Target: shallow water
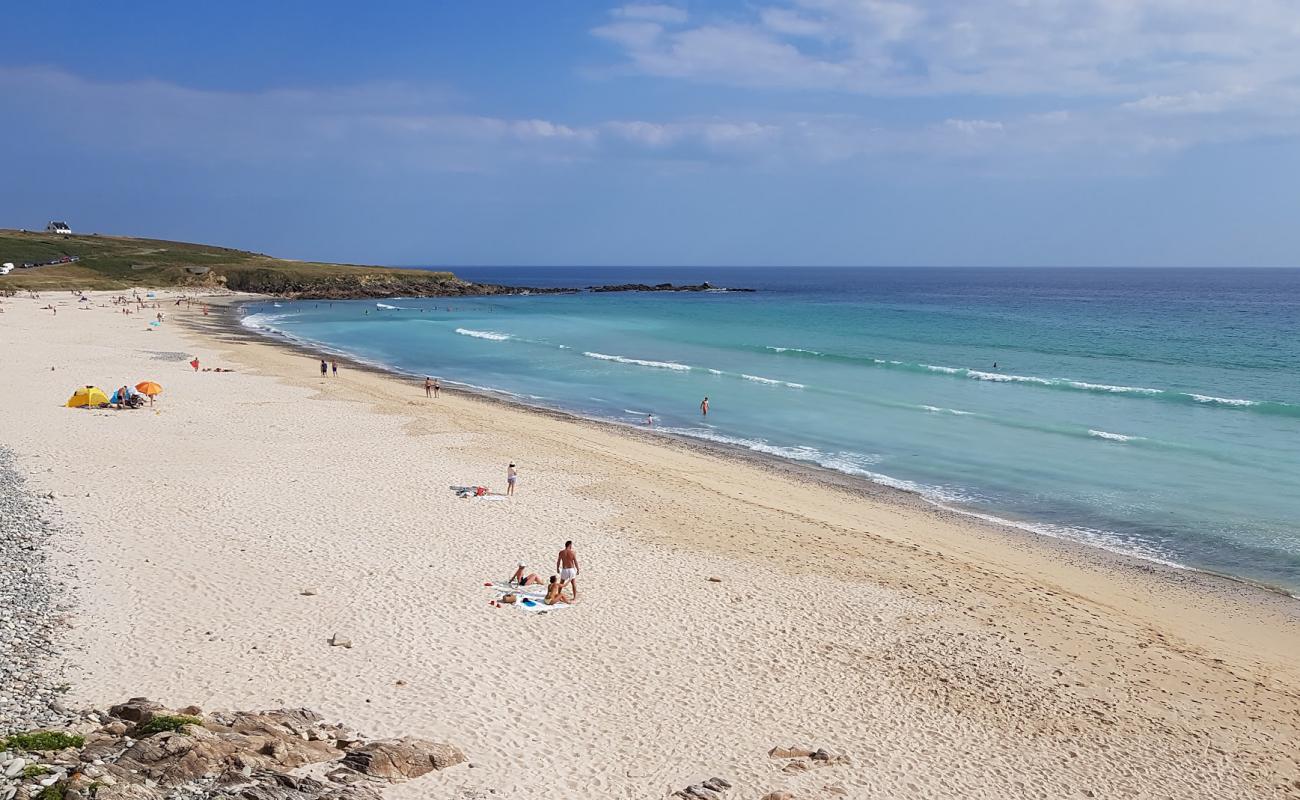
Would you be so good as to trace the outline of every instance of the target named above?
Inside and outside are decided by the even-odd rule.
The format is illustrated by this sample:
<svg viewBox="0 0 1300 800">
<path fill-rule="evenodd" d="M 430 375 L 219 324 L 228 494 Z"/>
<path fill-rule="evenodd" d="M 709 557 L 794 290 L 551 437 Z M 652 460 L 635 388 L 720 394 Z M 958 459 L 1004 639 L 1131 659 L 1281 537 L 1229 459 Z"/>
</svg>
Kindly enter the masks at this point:
<svg viewBox="0 0 1300 800">
<path fill-rule="evenodd" d="M 1300 270 L 926 269 L 607 269 L 497 268 L 457 270 L 466 279 L 535 286 L 577 286 L 629 282 L 698 282 L 759 288 L 759 293 L 615 294 L 269 304 L 248 307 L 245 324 L 327 346 L 397 370 L 512 393 L 525 401 L 637 425 L 652 413 L 656 429 L 743 446 L 919 491 L 933 499 L 1132 555 L 1226 573 L 1300 592 Z M 706 395 L 712 409 L 705 419 L 698 408 Z"/>
</svg>

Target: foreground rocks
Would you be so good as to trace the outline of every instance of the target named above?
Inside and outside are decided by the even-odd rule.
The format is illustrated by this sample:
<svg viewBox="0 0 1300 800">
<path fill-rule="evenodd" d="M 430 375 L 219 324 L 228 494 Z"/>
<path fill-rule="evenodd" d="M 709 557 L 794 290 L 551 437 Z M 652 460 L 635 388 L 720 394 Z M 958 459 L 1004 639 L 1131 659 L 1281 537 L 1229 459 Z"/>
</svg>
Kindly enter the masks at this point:
<svg viewBox="0 0 1300 800">
<path fill-rule="evenodd" d="M 315 712 L 305 709 L 203 714 L 196 706 L 173 711 L 143 698 L 134 698 L 105 712 L 91 711 L 57 730 L 24 733 L 0 742 L 0 800 L 218 800 L 380 800 L 382 787 L 465 763 L 465 755 L 452 745 L 413 738 L 366 740 L 338 724 L 328 724 Z"/>
<path fill-rule="evenodd" d="M 57 645 L 62 626 L 59 620 L 68 607 L 64 591 L 54 578 L 47 557 L 47 543 L 58 529 L 51 520 L 53 493 L 38 498 L 24 483 L 14 467 L 12 453 L 0 447 L 0 731 L 50 724 L 59 718 L 56 711 L 60 695 L 62 659 Z"/>
</svg>

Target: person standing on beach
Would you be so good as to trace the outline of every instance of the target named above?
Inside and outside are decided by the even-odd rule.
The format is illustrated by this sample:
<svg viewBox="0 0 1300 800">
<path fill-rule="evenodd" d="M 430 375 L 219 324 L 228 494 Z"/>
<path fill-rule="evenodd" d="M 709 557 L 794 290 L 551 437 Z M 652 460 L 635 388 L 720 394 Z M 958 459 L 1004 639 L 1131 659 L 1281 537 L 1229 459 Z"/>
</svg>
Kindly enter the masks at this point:
<svg viewBox="0 0 1300 800">
<path fill-rule="evenodd" d="M 702 401 L 700 405 L 702 416 L 707 417 L 709 409 L 709 399 L 706 395 Z"/>
<path fill-rule="evenodd" d="M 564 549 L 560 551 L 557 557 L 556 568 L 559 573 L 561 590 L 566 582 L 570 587 L 573 598 L 577 600 L 576 578 L 580 572 L 578 558 L 572 541 L 566 541 Z"/>
<path fill-rule="evenodd" d="M 426 393 L 426 398 L 432 398 L 432 393 L 433 383 L 430 377 L 426 377 L 424 384 L 424 388 Z"/>
<path fill-rule="evenodd" d="M 328 364 L 323 358 L 320 363 L 320 373 L 324 378 L 327 374 L 328 370 Z"/>
<path fill-rule="evenodd" d="M 337 378 L 338 369 L 338 365 L 336 360 L 331 360 L 331 368 L 333 376 Z"/>
<path fill-rule="evenodd" d="M 440 394 L 440 383 L 439 379 L 434 379 L 433 384 L 433 394 L 434 398 L 438 398 Z"/>
<path fill-rule="evenodd" d="M 507 496 L 511 496 L 514 492 L 518 474 L 515 464 L 511 463 L 508 467 L 507 482 Z"/>
</svg>

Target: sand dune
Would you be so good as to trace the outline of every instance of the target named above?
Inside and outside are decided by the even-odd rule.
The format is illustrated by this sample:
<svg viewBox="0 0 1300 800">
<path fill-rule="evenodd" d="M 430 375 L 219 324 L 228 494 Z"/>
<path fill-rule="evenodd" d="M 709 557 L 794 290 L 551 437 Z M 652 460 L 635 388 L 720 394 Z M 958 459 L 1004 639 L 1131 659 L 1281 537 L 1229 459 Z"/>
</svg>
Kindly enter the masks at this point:
<svg viewBox="0 0 1300 800">
<path fill-rule="evenodd" d="M 785 789 L 800 797 L 1300 797 L 1300 636 L 1295 601 L 1201 576 L 1159 569 L 1007 531 L 908 502 L 867 496 L 695 449 L 446 392 L 429 402 L 418 385 L 343 366 L 340 378 L 320 378 L 316 361 L 280 347 L 238 341 L 197 311 L 161 303 L 168 320 L 155 330 L 97 299 L 89 311 L 64 295 L 5 299 L 0 320 L 0 372 L 23 391 L 0 415 L 0 442 L 13 448 L 36 489 L 55 492 L 70 533 L 60 547 L 81 604 L 71 632 L 73 703 L 104 704 L 133 694 L 208 708 L 310 706 L 378 735 L 415 734 L 455 742 L 475 763 L 402 786 L 393 797 L 658 797 L 714 774 L 731 780 L 734 799 Z M 490 606 L 485 580 L 504 580 L 520 558 L 546 577 L 565 538 L 575 540 L 583 561 L 580 602 L 562 611 L 538 616 Z M 61 403 L 82 382 L 111 388 L 148 378 L 166 387 L 156 409 L 125 412 L 66 410 Z M 767 750 L 787 744 L 823 745 L 851 762 L 791 771 Z M 500 491 L 509 461 L 520 464 L 520 492 L 502 503 L 455 498 L 449 484 L 484 484 Z M 192 356 L 235 373 L 193 372 L 185 362 Z M 351 649 L 328 646 L 336 631 L 353 639 Z M 62 303 L 57 317 L 37 306 Z"/>
</svg>

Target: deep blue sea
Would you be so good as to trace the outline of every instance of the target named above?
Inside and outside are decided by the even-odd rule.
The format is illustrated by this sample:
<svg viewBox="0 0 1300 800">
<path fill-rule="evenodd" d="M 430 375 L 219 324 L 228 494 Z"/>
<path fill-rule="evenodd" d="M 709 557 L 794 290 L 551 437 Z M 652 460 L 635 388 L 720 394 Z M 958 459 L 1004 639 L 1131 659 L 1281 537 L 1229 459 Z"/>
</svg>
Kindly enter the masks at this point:
<svg viewBox="0 0 1300 800">
<path fill-rule="evenodd" d="M 1300 593 L 1300 270 L 1207 269 L 753 268 L 484 268 L 456 270 L 464 279 L 527 286 L 583 286 L 627 282 L 699 283 L 759 289 L 757 293 L 533 295 L 489 298 L 287 303 L 246 307 L 245 323 L 404 372 L 500 391 L 530 403 L 641 427 L 652 414 L 654 430 L 724 442 L 913 490 L 939 503 L 1013 522 L 1046 535 L 1069 538 L 1140 557 L 1228 574 Z M 702 418 L 698 404 L 707 395 L 712 410 Z"/>
</svg>

